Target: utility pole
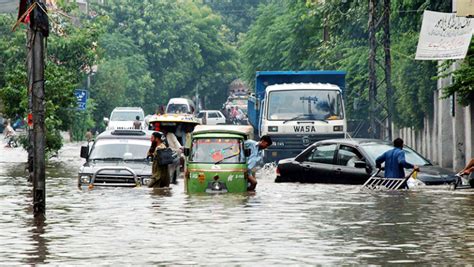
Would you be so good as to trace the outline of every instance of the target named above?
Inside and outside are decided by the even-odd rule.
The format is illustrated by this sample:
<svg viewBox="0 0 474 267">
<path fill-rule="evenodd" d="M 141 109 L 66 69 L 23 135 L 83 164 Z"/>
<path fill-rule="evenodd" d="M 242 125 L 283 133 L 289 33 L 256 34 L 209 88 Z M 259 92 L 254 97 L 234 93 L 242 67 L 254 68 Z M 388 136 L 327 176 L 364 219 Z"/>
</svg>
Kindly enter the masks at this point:
<svg viewBox="0 0 474 267">
<path fill-rule="evenodd" d="M 30 14 L 30 22 L 28 36 L 31 37 L 29 44 L 29 48 L 28 72 L 29 84 L 30 86 L 29 91 L 31 94 L 31 107 L 33 122 L 32 138 L 33 148 L 33 213 L 36 218 L 44 218 L 46 209 L 45 163 L 45 147 L 46 143 L 45 134 L 45 93 L 44 86 L 45 82 L 44 75 L 45 62 L 44 57 L 44 46 L 45 40 L 48 36 L 49 32 L 49 24 L 46 12 L 46 7 L 43 0 L 32 0 L 30 6 L 34 5 Z"/>
<path fill-rule="evenodd" d="M 390 38 L 390 16 L 391 8 L 390 10 L 391 0 L 384 0 L 383 15 L 383 29 L 384 33 L 383 36 L 383 40 L 385 59 L 385 76 L 386 90 L 387 112 L 386 126 L 387 128 L 386 133 L 386 137 L 390 140 L 392 140 L 392 115 L 394 114 L 393 91 L 391 80 L 391 54 L 390 47 L 391 43 Z"/>
<path fill-rule="evenodd" d="M 369 0 L 369 11 L 368 28 L 369 34 L 368 38 L 369 46 L 369 60 L 368 64 L 369 72 L 369 109 L 370 137 L 375 138 L 384 137 L 392 140 L 392 115 L 394 114 L 393 89 L 391 83 L 391 64 L 390 41 L 390 0 Z M 382 66 L 377 59 L 377 33 L 382 23 L 383 27 L 383 35 L 384 63 Z M 383 83 L 385 84 L 386 94 L 386 101 L 385 105 L 380 105 L 377 101 L 377 93 Z M 377 66 L 381 67 L 384 72 L 384 79 L 379 84 L 377 81 Z M 387 114 L 385 118 L 379 118 L 384 109 Z M 385 132 L 377 131 L 385 127 Z M 381 135 L 385 133 L 385 136 Z"/>
<path fill-rule="evenodd" d="M 33 158 L 34 160 L 33 151 L 33 145 L 34 147 L 33 139 L 33 135 L 32 112 L 32 99 L 33 93 L 32 95 L 33 85 L 33 61 L 32 57 L 33 47 L 33 38 L 34 34 L 32 29 L 28 27 L 27 36 L 27 51 L 28 49 L 27 58 L 27 64 L 28 86 L 28 115 L 27 122 L 28 128 L 27 126 L 28 136 L 28 146 L 27 150 L 28 154 L 27 166 L 28 174 L 28 181 L 33 183 Z"/>
<path fill-rule="evenodd" d="M 376 46 L 377 48 L 376 39 L 376 20 L 375 22 L 376 14 L 376 0 L 369 0 L 369 15 L 368 19 L 369 35 L 369 61 L 368 65 L 369 71 L 369 116 L 370 130 L 369 134 L 371 138 L 377 138 L 376 109 L 377 82 L 376 69 Z"/>
</svg>

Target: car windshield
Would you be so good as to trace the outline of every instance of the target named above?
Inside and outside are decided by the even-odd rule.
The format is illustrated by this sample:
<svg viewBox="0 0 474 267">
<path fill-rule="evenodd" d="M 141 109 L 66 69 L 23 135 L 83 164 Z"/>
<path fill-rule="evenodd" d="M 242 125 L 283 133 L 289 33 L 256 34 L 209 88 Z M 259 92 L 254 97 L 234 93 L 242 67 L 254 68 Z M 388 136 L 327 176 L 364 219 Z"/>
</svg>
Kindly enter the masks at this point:
<svg viewBox="0 0 474 267">
<path fill-rule="evenodd" d="M 232 138 L 204 138 L 193 140 L 191 151 L 190 160 L 191 162 L 210 163 L 245 163 L 245 158 L 242 141 L 240 139 Z"/>
<path fill-rule="evenodd" d="M 136 120 L 136 116 L 139 116 L 140 120 L 143 120 L 144 116 L 144 115 L 142 112 L 138 111 L 113 111 L 110 119 L 112 121 L 132 121 Z"/>
<path fill-rule="evenodd" d="M 203 118 L 205 114 L 204 112 L 200 112 L 197 116 L 197 118 Z"/>
<path fill-rule="evenodd" d="M 342 106 L 342 99 L 339 90 L 296 90 L 274 91 L 269 94 L 267 120 L 289 120 L 296 119 L 324 120 L 343 119 L 344 117 Z"/>
<path fill-rule="evenodd" d="M 376 158 L 378 157 L 387 151 L 395 148 L 391 145 L 387 144 L 381 144 L 371 143 L 369 144 L 365 144 L 361 145 L 361 146 L 371 159 L 375 162 Z M 406 147 L 404 147 L 405 155 L 405 160 L 409 163 L 420 166 L 428 165 L 432 164 L 426 160 L 425 159 L 410 148 Z"/>
<path fill-rule="evenodd" d="M 147 152 L 151 144 L 149 140 L 125 139 L 98 139 L 94 145 L 89 158 L 91 160 L 105 160 L 109 159 L 116 160 L 138 160 L 145 159 L 147 155 Z"/>
<path fill-rule="evenodd" d="M 191 113 L 188 107 L 188 105 L 184 104 L 169 104 L 167 107 L 166 113 L 174 114 L 183 113 Z"/>
</svg>

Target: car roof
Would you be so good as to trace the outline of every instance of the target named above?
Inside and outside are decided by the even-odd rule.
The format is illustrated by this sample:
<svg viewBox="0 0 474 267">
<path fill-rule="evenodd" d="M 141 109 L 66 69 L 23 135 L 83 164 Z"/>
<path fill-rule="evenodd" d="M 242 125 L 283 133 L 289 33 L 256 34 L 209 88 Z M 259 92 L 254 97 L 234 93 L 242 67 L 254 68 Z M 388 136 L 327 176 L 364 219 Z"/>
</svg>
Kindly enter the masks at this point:
<svg viewBox="0 0 474 267">
<path fill-rule="evenodd" d="M 193 101 L 189 99 L 185 98 L 171 98 L 168 103 L 168 105 L 171 104 L 187 104 L 194 105 Z"/>
<path fill-rule="evenodd" d="M 124 110 L 122 111 L 135 110 L 141 110 L 139 111 L 144 110 L 140 107 L 116 107 L 115 106 L 114 111 L 119 111 Z"/>
<path fill-rule="evenodd" d="M 128 139 L 149 140 L 151 136 L 152 132 L 153 131 L 143 130 L 125 129 L 121 129 L 119 130 L 107 130 L 101 133 L 97 136 L 96 140 L 105 139 Z"/>
<path fill-rule="evenodd" d="M 219 110 L 202 110 L 198 113 L 204 112 L 202 113 L 207 112 L 219 112 Z"/>
<path fill-rule="evenodd" d="M 338 139 L 331 139 L 319 141 L 314 144 L 336 143 L 339 144 L 343 144 L 355 146 L 365 145 L 372 144 L 388 144 L 390 145 L 391 143 L 387 141 L 378 139 L 358 138 L 353 138 L 355 139 L 349 138 L 342 138 Z"/>
</svg>

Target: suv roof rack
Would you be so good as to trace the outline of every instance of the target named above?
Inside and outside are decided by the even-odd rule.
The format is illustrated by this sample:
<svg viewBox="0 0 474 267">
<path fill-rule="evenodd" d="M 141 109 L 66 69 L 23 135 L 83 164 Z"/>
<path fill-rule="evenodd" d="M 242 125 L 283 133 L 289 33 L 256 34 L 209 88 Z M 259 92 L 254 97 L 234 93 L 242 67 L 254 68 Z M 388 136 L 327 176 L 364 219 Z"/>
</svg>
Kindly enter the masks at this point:
<svg viewBox="0 0 474 267">
<path fill-rule="evenodd" d="M 112 135 L 125 135 L 142 136 L 147 134 L 145 132 L 141 130 L 129 129 L 116 129 L 111 132 Z"/>
</svg>

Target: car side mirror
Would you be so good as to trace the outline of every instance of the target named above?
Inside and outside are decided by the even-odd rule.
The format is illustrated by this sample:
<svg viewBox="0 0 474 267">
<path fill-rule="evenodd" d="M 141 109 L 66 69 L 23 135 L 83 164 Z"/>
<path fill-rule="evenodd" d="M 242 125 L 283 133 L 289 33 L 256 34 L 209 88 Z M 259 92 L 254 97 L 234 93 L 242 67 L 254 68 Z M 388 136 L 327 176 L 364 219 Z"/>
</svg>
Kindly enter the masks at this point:
<svg viewBox="0 0 474 267">
<path fill-rule="evenodd" d="M 245 157 L 249 157 L 251 154 L 251 150 L 247 148 L 244 150 Z"/>
<path fill-rule="evenodd" d="M 190 155 L 190 148 L 184 148 L 184 154 L 186 157 Z"/>
<path fill-rule="evenodd" d="M 88 159 L 89 153 L 89 146 L 81 146 L 80 157 L 83 158 Z"/>
<path fill-rule="evenodd" d="M 358 161 L 354 162 L 354 167 L 357 168 L 366 168 L 367 166 L 366 162 L 362 161 Z"/>
<path fill-rule="evenodd" d="M 109 118 L 105 117 L 104 116 L 103 120 L 106 126 L 107 124 L 108 126 L 109 120 Z"/>
</svg>

